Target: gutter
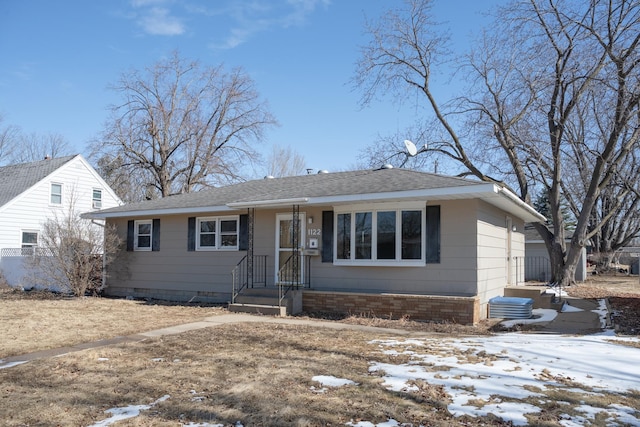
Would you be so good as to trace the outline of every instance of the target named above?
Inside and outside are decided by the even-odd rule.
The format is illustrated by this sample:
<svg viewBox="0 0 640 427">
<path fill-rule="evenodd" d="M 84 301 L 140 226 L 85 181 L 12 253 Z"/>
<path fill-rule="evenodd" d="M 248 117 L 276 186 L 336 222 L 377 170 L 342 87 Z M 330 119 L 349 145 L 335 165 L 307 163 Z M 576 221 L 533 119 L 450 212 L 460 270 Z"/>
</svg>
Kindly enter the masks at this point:
<svg viewBox="0 0 640 427">
<path fill-rule="evenodd" d="M 503 195 L 515 204 L 526 211 L 531 215 L 537 219 L 537 221 L 528 221 L 531 222 L 543 222 L 547 219 L 543 215 L 538 212 L 532 207 L 523 201 L 508 189 L 504 187 L 497 186 L 498 193 Z"/>
<path fill-rule="evenodd" d="M 234 209 L 242 208 L 263 207 L 276 207 L 286 205 L 301 204 L 305 204 L 309 202 L 309 197 L 302 197 L 300 198 L 277 199 L 257 201 L 239 202 L 234 202 L 226 204 L 227 207 Z"/>
</svg>

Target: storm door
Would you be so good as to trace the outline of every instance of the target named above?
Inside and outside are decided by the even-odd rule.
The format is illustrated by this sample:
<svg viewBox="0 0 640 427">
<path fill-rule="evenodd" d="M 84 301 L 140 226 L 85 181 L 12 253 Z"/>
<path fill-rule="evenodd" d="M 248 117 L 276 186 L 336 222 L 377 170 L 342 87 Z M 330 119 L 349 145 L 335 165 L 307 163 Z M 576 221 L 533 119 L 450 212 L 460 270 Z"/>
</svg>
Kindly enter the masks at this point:
<svg viewBox="0 0 640 427">
<path fill-rule="evenodd" d="M 304 272 L 303 269 L 302 252 L 305 244 L 305 217 L 304 213 L 299 213 L 296 222 L 293 214 L 278 214 L 276 221 L 276 258 L 275 262 L 276 272 L 275 282 L 285 283 L 289 284 L 303 283 Z M 298 259 L 291 259 L 294 255 Z"/>
</svg>

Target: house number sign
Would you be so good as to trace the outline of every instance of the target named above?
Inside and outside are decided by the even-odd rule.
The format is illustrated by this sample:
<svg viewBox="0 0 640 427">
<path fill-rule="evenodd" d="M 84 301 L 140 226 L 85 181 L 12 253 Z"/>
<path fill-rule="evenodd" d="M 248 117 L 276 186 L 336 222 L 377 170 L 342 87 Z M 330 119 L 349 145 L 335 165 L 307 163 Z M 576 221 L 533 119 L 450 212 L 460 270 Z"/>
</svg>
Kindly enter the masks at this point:
<svg viewBox="0 0 640 427">
<path fill-rule="evenodd" d="M 321 234 L 321 229 L 314 228 L 316 229 L 308 229 L 308 236 L 320 236 Z"/>
</svg>

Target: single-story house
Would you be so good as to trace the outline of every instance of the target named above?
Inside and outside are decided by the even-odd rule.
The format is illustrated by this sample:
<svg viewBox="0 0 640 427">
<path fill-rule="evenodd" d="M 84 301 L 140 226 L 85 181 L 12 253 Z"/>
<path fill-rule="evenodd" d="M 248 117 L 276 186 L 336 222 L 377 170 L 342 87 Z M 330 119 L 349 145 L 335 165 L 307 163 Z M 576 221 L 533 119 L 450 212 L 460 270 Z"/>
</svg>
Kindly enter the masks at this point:
<svg viewBox="0 0 640 427">
<path fill-rule="evenodd" d="M 524 223 L 545 220 L 542 216 L 507 189 L 497 184 L 402 169 L 382 168 L 375 170 L 364 170 L 262 179 L 92 212 L 86 216 L 113 223 L 127 244 L 107 271 L 106 291 L 109 295 L 187 301 L 235 302 L 237 297 L 256 288 L 291 290 L 302 296 L 299 309 L 310 312 L 321 311 L 347 312 L 473 324 L 486 317 L 489 298 L 503 295 L 504 286 L 517 283 L 514 259 L 524 255 Z"/>
<path fill-rule="evenodd" d="M 10 286 L 34 287 L 38 285 L 25 275 L 26 271 L 23 260 L 34 253 L 33 249 L 42 246 L 41 241 L 43 226 L 47 221 L 58 219 L 70 214 L 79 216 L 83 212 L 114 207 L 122 204 L 121 200 L 82 155 L 71 155 L 57 158 L 48 158 L 38 161 L 11 165 L 0 167 L 0 273 Z"/>
</svg>

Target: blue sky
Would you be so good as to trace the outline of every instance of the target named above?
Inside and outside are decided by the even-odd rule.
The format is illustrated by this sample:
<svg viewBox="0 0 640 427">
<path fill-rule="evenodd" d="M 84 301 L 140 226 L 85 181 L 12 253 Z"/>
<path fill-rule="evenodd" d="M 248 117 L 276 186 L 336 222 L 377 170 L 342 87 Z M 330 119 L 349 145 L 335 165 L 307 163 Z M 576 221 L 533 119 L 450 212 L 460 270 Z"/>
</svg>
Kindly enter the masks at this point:
<svg viewBox="0 0 640 427">
<path fill-rule="evenodd" d="M 107 106 L 118 101 L 117 95 L 107 88 L 128 70 L 145 68 L 177 49 L 184 58 L 200 60 L 205 65 L 223 64 L 229 68 L 240 66 L 249 74 L 281 125 L 267 132 L 260 151 L 267 155 L 271 144 L 293 148 L 302 155 L 310 169 L 346 170 L 356 162 L 359 151 L 383 135 L 397 133 L 415 121 L 416 110 L 408 104 L 401 108 L 390 100 L 377 102 L 363 110 L 359 105 L 360 93 L 350 85 L 361 46 L 367 41 L 363 32 L 365 17 L 376 20 L 383 11 L 398 5 L 396 0 L 120 0 L 0 0 L 0 113 L 4 118 L 2 125 L 17 125 L 26 133 L 61 134 L 80 153 L 88 155 L 87 142 L 99 135 L 107 116 Z M 478 31 L 483 23 L 481 12 L 497 1 L 435 0 L 437 19 L 449 23 L 457 48 L 464 48 L 472 34 Z"/>
</svg>

